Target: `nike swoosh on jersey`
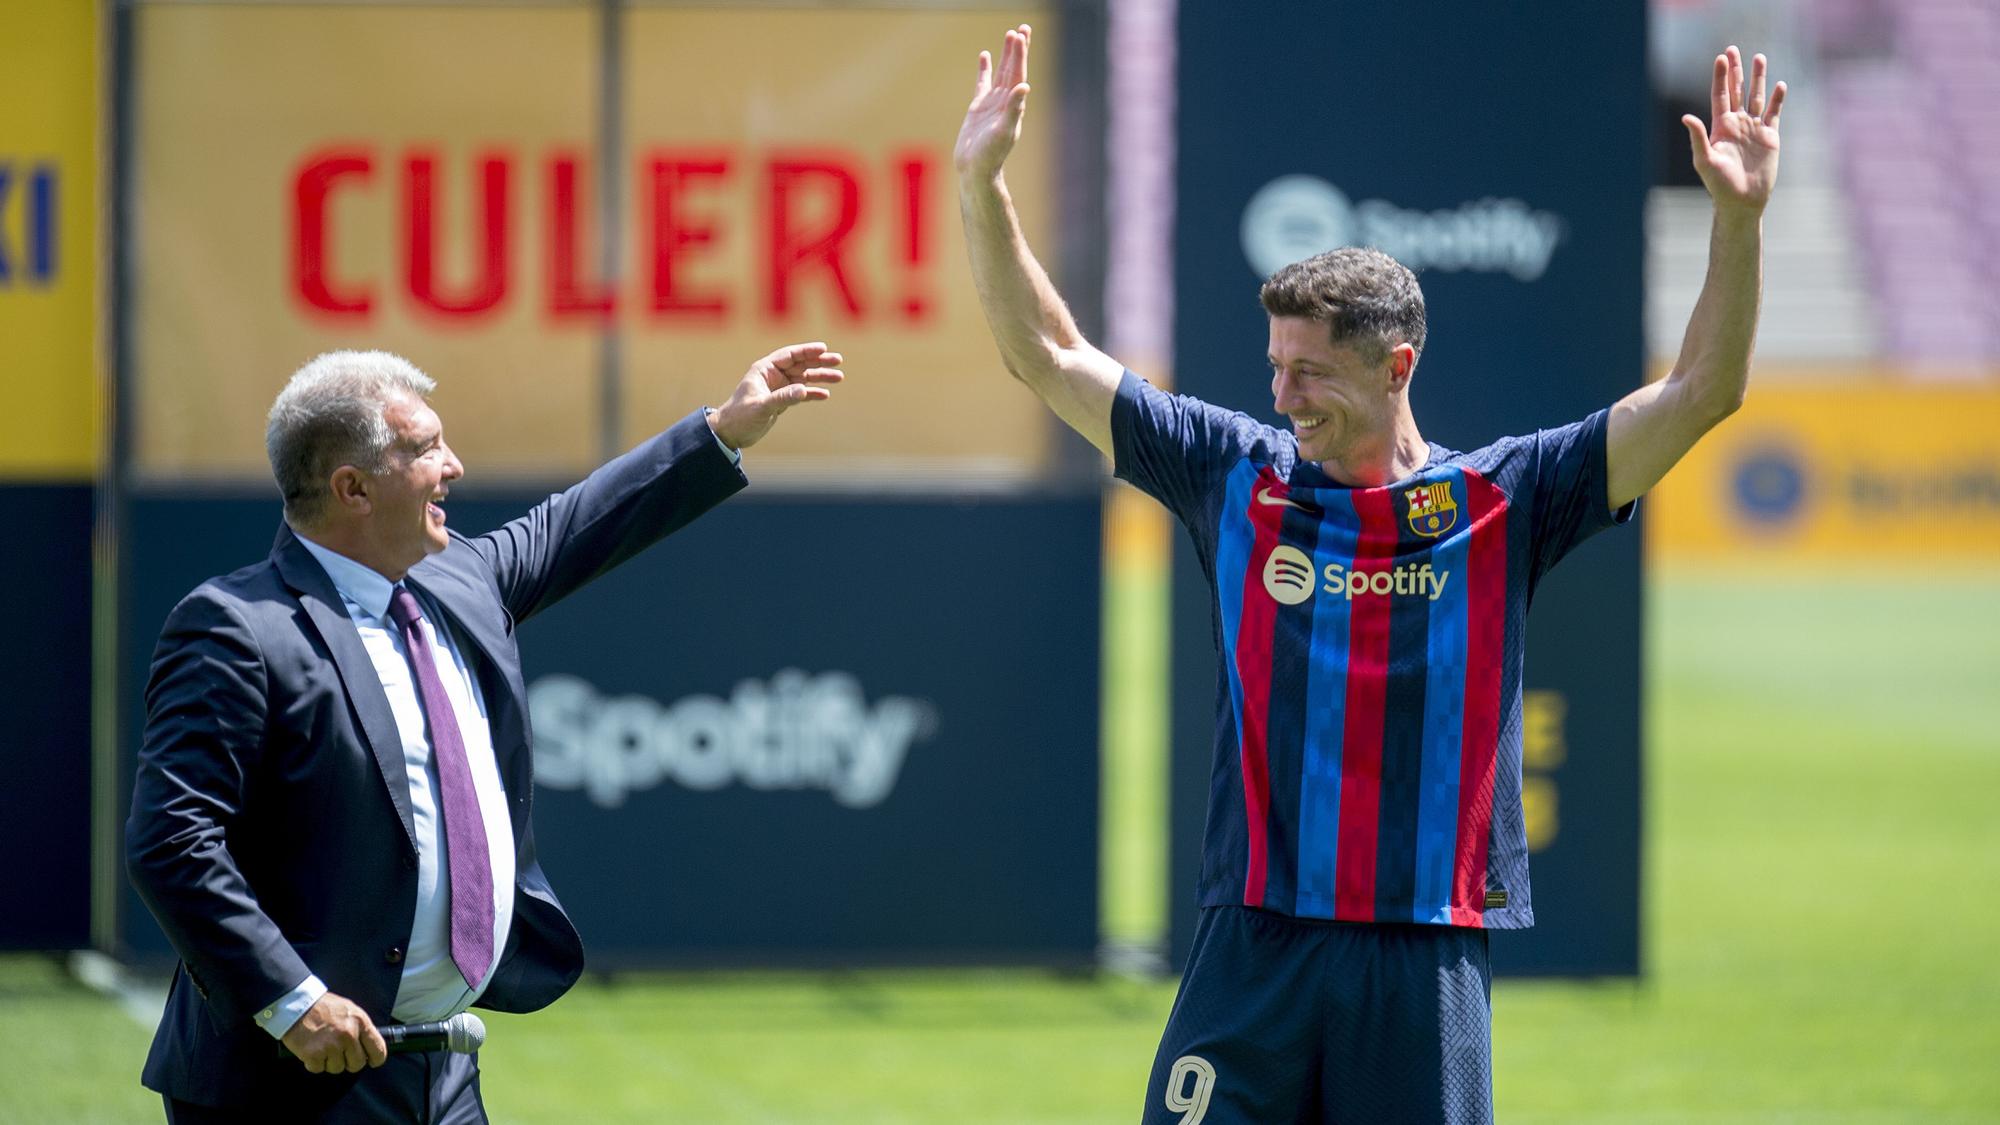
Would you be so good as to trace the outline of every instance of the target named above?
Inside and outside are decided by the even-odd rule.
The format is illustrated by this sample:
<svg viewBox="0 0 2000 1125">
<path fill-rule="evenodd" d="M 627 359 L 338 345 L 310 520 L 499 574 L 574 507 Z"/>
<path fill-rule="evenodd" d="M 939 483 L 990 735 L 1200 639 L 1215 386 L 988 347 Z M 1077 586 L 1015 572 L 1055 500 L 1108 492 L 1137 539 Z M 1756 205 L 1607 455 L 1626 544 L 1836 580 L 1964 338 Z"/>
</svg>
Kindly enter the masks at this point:
<svg viewBox="0 0 2000 1125">
<path fill-rule="evenodd" d="M 1255 491 L 1254 496 L 1255 501 L 1260 504 L 1275 506 L 1286 506 L 1307 512 L 1314 512 L 1318 509 L 1284 497 L 1270 496 L 1268 487 L 1260 487 Z"/>
</svg>

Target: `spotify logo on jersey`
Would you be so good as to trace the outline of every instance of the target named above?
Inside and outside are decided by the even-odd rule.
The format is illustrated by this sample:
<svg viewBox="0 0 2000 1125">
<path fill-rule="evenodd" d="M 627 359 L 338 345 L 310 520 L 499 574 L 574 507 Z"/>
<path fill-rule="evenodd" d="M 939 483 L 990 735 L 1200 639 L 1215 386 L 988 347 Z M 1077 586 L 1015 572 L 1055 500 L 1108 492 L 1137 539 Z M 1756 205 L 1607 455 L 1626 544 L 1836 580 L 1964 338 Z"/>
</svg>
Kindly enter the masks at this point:
<svg viewBox="0 0 2000 1125">
<path fill-rule="evenodd" d="M 1316 578 L 1313 559 L 1296 547 L 1280 544 L 1270 553 L 1263 568 L 1263 582 L 1268 595 L 1281 605 L 1296 606 L 1310 599 L 1316 591 L 1344 597 L 1348 601 L 1367 596 L 1421 596 L 1434 603 L 1441 598 L 1451 577 L 1450 570 L 1434 569 L 1430 562 L 1415 562 L 1382 570 L 1352 569 L 1340 562 L 1327 563 Z M 1393 564 L 1393 558 L 1381 562 Z"/>
<path fill-rule="evenodd" d="M 1279 545 L 1273 550 L 1264 567 L 1263 580 L 1267 591 L 1275 601 L 1285 605 L 1296 605 L 1313 596 L 1316 585 L 1313 560 L 1299 549 L 1288 545 Z"/>
</svg>

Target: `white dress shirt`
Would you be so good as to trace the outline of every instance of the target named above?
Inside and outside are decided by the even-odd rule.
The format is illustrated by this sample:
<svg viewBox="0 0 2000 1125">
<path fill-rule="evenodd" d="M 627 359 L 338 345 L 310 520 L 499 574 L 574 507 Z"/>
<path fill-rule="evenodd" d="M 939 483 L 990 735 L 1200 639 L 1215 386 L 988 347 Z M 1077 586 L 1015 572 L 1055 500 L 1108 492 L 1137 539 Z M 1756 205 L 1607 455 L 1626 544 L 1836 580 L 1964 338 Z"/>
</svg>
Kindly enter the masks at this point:
<svg viewBox="0 0 2000 1125">
<path fill-rule="evenodd" d="M 424 615 L 421 624 L 463 740 L 485 828 L 492 871 L 495 963 L 481 980 L 468 985 L 450 955 L 450 896 L 444 829 L 427 725 L 401 633 L 387 612 L 395 585 L 376 571 L 300 536 L 300 541 L 329 574 L 381 680 L 400 734 L 418 855 L 417 904 L 392 1017 L 399 1024 L 440 1020 L 468 1009 L 487 984 L 506 943 L 512 919 L 516 853 L 505 792 L 500 779 L 484 702 L 477 682 L 435 601 L 411 586 Z M 274 1037 L 282 1037 L 327 990 L 316 975 L 309 975 L 297 988 L 257 1013 L 256 1022 Z"/>
</svg>

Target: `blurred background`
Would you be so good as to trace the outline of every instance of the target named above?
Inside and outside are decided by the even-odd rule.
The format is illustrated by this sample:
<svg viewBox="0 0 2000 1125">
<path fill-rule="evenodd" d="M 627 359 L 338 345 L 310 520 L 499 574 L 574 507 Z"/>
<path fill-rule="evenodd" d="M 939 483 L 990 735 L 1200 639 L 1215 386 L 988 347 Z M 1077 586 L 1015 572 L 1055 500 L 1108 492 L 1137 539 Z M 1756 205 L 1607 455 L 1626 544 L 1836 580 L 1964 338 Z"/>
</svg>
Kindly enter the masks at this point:
<svg viewBox="0 0 2000 1125">
<path fill-rule="evenodd" d="M 0 1122 L 155 1121 L 159 1104 L 136 1080 L 174 957 L 123 879 L 120 848 L 150 649 L 167 609 L 199 581 L 264 556 L 279 517 L 260 443 L 264 410 L 291 369 L 331 347 L 387 347 L 425 367 L 468 477 L 454 489 L 453 526 L 483 531 L 728 389 L 750 359 L 788 340 L 831 340 L 852 374 L 832 403 L 796 414 L 745 459 L 749 491 L 522 630 L 535 728 L 542 856 L 590 951 L 592 973 L 548 1012 L 490 1019 L 484 1089 L 498 1121 L 1087 1122 L 1133 1119 L 1191 930 L 1214 677 L 1207 592 L 1177 529 L 1005 376 L 964 268 L 949 155 L 978 54 L 1017 22 L 1035 25 L 1034 107 L 1008 177 L 1026 227 L 1088 335 L 1150 379 L 1270 418 L 1257 281 L 1278 264 L 1341 244 L 1377 244 L 1420 271 L 1432 330 L 1414 400 L 1427 437 L 1458 448 L 1578 417 L 1670 368 L 1705 269 L 1709 213 L 1678 117 L 1706 113 L 1709 60 L 1729 42 L 1768 54 L 1788 86 L 1781 184 L 1765 220 L 1765 301 L 1750 399 L 1643 502 L 1639 525 L 1581 548 L 1540 591 L 1531 628 L 1524 756 L 1539 926 L 1494 938 L 1496 1102 L 1507 1121 L 2000 1121 L 2000 817 L 2000 75 L 2000 9 L 1985 0 L 1654 1 L 1651 5 L 1239 5 L 1162 0 L 989 3 L 479 3 L 6 0 L 0 59 L 0 587 L 13 591 L 0 741 Z"/>
</svg>

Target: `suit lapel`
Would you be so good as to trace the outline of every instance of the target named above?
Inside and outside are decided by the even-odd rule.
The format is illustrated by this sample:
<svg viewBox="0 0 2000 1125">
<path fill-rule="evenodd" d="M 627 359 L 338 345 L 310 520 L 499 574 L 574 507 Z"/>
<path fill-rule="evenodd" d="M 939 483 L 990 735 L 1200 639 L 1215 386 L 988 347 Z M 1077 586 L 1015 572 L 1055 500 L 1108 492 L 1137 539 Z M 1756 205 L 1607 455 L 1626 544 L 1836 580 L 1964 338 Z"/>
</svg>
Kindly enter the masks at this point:
<svg viewBox="0 0 2000 1125">
<path fill-rule="evenodd" d="M 416 851 L 413 819 L 401 735 L 379 676 L 331 579 L 286 525 L 280 531 L 271 556 L 279 572 L 299 600 L 305 614 L 325 644 L 343 684 L 361 730 L 381 774 L 388 797 L 398 812 L 412 856 Z"/>
</svg>

